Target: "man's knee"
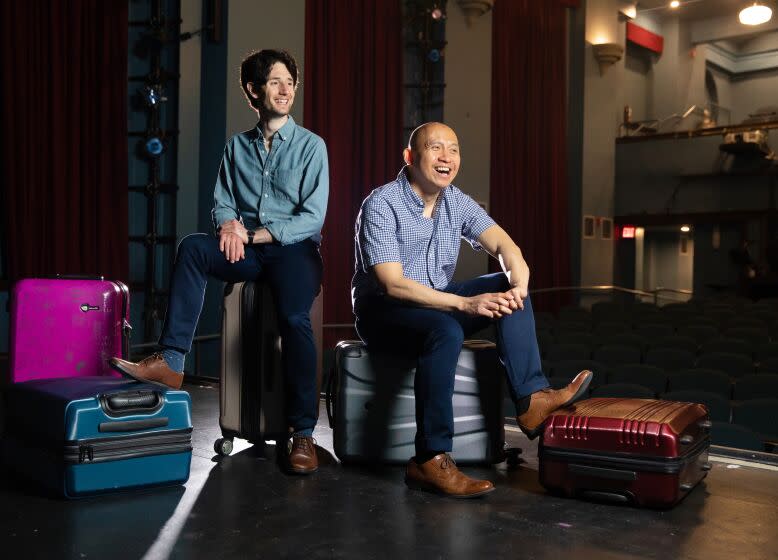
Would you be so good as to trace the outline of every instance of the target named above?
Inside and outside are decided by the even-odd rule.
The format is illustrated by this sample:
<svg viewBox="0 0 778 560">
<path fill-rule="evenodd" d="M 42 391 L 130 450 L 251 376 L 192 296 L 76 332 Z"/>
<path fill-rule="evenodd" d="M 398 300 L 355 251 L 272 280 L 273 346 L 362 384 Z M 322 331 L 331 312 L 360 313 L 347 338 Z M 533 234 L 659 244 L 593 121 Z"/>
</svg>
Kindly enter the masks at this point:
<svg viewBox="0 0 778 560">
<path fill-rule="evenodd" d="M 195 234 L 191 234 L 183 238 L 179 244 L 177 250 L 177 258 L 178 260 L 195 256 L 204 256 L 210 248 L 209 245 L 213 244 L 215 240 L 209 235 L 201 233 L 197 233 Z"/>
<path fill-rule="evenodd" d="M 304 332 L 311 331 L 311 324 L 309 312 L 293 312 L 289 313 L 279 312 L 278 317 L 280 329 L 284 332 Z"/>
<path fill-rule="evenodd" d="M 432 351 L 441 350 L 447 352 L 455 352 L 457 356 L 464 342 L 464 333 L 460 324 L 453 319 L 447 321 L 443 321 L 428 332 L 425 342 L 425 346 L 428 351 Z"/>
</svg>

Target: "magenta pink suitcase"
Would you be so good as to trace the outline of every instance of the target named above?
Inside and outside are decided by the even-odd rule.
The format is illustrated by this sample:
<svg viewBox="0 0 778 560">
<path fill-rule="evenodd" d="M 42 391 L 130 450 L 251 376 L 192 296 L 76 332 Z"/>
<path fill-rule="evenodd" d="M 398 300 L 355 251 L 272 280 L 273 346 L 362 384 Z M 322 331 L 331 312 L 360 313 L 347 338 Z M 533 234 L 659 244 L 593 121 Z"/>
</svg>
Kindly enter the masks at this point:
<svg viewBox="0 0 778 560">
<path fill-rule="evenodd" d="M 84 278 L 76 277 L 58 277 L 50 279 L 34 278 L 21 280 L 15 284 L 11 297 L 10 372 L 12 381 L 17 382 L 38 379 L 84 376 L 120 376 L 108 366 L 108 360 L 114 356 L 128 357 L 129 351 L 129 289 L 121 282 L 105 280 L 101 277 Z"/>
</svg>

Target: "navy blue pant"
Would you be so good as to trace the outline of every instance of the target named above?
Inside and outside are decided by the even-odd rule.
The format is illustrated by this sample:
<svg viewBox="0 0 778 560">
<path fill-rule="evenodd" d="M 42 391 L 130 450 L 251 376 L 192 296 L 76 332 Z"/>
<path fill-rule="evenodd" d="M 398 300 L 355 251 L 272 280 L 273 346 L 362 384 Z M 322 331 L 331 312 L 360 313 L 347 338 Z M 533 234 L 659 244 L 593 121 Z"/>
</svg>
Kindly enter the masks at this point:
<svg viewBox="0 0 778 560">
<path fill-rule="evenodd" d="M 219 239 L 207 234 L 193 234 L 184 238 L 179 245 L 172 277 L 167 313 L 159 344 L 189 353 L 203 303 L 208 275 L 226 282 L 261 280 L 269 283 L 275 302 L 283 348 L 282 359 L 286 393 L 286 411 L 288 424 L 296 431 L 311 429 L 315 426 L 318 408 L 318 398 L 316 382 L 317 356 L 310 318 L 310 308 L 320 289 L 322 274 L 322 263 L 318 245 L 309 239 L 292 245 L 260 244 L 245 247 L 245 259 L 231 264 L 219 249 Z"/>
<path fill-rule="evenodd" d="M 497 350 L 506 370 L 509 388 L 513 401 L 550 386 L 542 370 L 530 298 L 524 299 L 524 310 L 518 310 L 497 320 L 424 308 L 406 304 L 384 297 L 375 297 L 359 304 L 356 325 L 359 335 L 370 349 L 390 352 L 409 351 L 418 356 L 415 380 L 416 415 L 417 431 L 415 444 L 417 453 L 451 451 L 454 428 L 452 403 L 456 365 L 464 339 L 494 322 L 497 330 Z M 510 288 L 505 274 L 497 273 L 479 277 L 462 283 L 451 283 L 444 291 L 466 297 L 489 292 L 504 292 Z"/>
</svg>

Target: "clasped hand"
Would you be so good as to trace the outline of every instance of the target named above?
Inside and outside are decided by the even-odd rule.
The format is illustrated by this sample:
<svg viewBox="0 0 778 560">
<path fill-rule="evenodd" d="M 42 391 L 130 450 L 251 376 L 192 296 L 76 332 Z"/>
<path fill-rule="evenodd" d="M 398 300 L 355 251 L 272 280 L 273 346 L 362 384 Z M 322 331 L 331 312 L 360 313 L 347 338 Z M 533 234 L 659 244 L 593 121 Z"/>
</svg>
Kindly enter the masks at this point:
<svg viewBox="0 0 778 560">
<path fill-rule="evenodd" d="M 470 315 L 481 316 L 492 318 L 500 318 L 503 316 L 512 314 L 516 310 L 524 308 L 522 299 L 517 294 L 519 288 L 514 288 L 508 291 L 499 293 L 485 293 L 465 298 L 465 305 L 464 312 Z"/>
<path fill-rule="evenodd" d="M 221 224 L 219 231 L 219 249 L 230 263 L 234 263 L 245 258 L 245 246 L 248 242 L 248 234 L 246 229 L 240 221 L 233 219 Z"/>
</svg>

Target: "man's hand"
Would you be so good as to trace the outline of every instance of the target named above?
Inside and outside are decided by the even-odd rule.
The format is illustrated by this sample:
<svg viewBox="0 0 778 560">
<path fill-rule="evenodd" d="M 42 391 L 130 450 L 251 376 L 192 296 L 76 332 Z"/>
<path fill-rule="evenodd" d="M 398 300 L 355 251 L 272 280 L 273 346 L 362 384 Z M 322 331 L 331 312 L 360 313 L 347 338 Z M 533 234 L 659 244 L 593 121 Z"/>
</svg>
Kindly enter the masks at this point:
<svg viewBox="0 0 778 560">
<path fill-rule="evenodd" d="M 220 250 L 225 256 L 230 263 L 234 263 L 245 258 L 245 250 L 244 245 L 249 242 L 246 228 L 237 220 L 233 219 L 223 223 L 220 227 L 219 232 L 219 246 Z"/>
<path fill-rule="evenodd" d="M 486 293 L 470 297 L 464 298 L 464 306 L 462 310 L 465 314 L 476 316 L 482 316 L 490 318 L 499 318 L 505 315 L 510 315 L 515 307 L 511 306 L 513 296 L 509 296 L 509 292 L 503 293 Z"/>
</svg>

